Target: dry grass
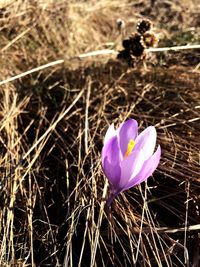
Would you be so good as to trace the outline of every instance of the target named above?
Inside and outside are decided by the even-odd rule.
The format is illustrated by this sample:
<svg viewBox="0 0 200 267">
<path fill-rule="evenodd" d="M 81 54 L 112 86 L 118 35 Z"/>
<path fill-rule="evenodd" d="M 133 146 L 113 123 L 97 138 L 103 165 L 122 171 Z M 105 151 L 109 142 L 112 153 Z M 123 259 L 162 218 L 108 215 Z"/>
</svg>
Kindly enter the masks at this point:
<svg viewBox="0 0 200 267">
<path fill-rule="evenodd" d="M 0 26 L 1 30 L 1 52 L 0 56 L 2 81 L 18 74 L 25 74 L 11 82 L 1 84 L 0 91 L 0 197 L 1 201 L 0 216 L 0 266 L 150 266 L 189 266 L 198 267 L 200 263 L 199 230 L 200 188 L 200 141 L 199 137 L 200 125 L 200 96 L 199 89 L 200 79 L 198 65 L 200 56 L 199 50 L 182 52 L 156 53 L 147 63 L 147 70 L 139 65 L 134 69 L 130 69 L 123 63 L 105 56 L 81 60 L 68 60 L 81 53 L 104 48 L 120 49 L 120 37 L 116 29 L 115 21 L 119 17 L 126 21 L 126 35 L 134 29 L 137 19 L 145 15 L 152 19 L 162 38 L 160 45 L 173 45 L 198 44 L 200 39 L 198 33 L 200 22 L 198 16 L 198 5 L 193 1 L 178 1 L 173 4 L 169 1 L 156 1 L 152 8 L 148 2 L 144 6 L 140 2 L 100 1 L 31 1 L 19 0 L 1 10 Z M 117 124 L 130 117 L 137 119 L 140 125 L 140 130 L 149 125 L 155 125 L 158 132 L 158 141 L 162 148 L 162 159 L 158 169 L 149 181 L 122 194 L 114 201 L 111 214 L 103 212 L 108 189 L 107 181 L 102 172 L 100 158 L 103 138 L 108 126 L 112 121 Z M 27 74 L 25 72 L 42 65 L 64 58 L 64 63 L 56 65 Z"/>
</svg>

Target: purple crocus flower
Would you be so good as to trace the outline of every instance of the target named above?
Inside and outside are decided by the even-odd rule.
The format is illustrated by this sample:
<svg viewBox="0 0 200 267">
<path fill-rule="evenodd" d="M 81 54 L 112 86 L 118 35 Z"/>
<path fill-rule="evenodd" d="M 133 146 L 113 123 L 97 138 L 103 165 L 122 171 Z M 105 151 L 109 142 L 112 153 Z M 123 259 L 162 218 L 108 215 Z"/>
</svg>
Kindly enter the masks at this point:
<svg viewBox="0 0 200 267">
<path fill-rule="evenodd" d="M 159 145 L 157 149 L 154 153 L 156 143 L 156 139 L 157 135 L 155 127 L 151 126 L 148 127 L 138 135 L 138 125 L 137 121 L 133 119 L 130 119 L 121 124 L 119 128 L 115 130 L 114 124 L 110 125 L 107 131 L 105 136 L 104 145 L 102 151 L 102 164 L 103 170 L 109 182 L 110 186 L 110 195 L 107 202 L 107 206 L 109 207 L 113 200 L 119 193 L 139 184 L 146 180 L 154 172 L 158 165 L 160 160 L 161 154 L 161 149 Z"/>
</svg>

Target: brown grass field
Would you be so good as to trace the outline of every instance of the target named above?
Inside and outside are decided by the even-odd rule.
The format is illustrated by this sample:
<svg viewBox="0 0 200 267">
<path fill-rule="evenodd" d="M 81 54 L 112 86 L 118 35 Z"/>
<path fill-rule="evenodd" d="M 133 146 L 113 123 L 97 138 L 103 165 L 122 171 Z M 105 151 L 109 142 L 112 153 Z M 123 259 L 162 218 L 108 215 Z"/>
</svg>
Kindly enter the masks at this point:
<svg viewBox="0 0 200 267">
<path fill-rule="evenodd" d="M 0 210 L 0 267 L 36 266 L 93 267 L 200 267 L 200 49 L 193 49 L 188 47 L 200 44 L 200 4 L 198 0 L 146 0 L 142 1 L 98 0 L 58 0 L 18 0 L 14 1 L 2 1 L 0 5 Z M 101 151 L 106 130 L 113 121 L 117 125 L 128 118 L 134 118 L 139 122 L 140 130 L 150 125 L 155 125 L 158 135 L 158 141 L 162 149 L 162 157 L 158 168 L 148 181 L 119 195 L 113 202 L 111 213 L 107 214 L 104 208 L 109 189 L 107 180 L 101 168 Z M 186 50 L 147 52 L 146 58 L 140 60 L 132 67 L 116 58 L 116 54 L 106 54 L 102 52 L 94 56 L 86 55 L 82 58 L 80 54 L 107 49 L 118 51 L 122 49 L 122 40 L 136 30 L 137 22 L 142 19 L 150 19 L 153 23 L 155 32 L 159 37 L 158 47 L 188 46 Z M 125 27 L 120 33 L 116 22 L 120 17 L 125 23 Z"/>
</svg>

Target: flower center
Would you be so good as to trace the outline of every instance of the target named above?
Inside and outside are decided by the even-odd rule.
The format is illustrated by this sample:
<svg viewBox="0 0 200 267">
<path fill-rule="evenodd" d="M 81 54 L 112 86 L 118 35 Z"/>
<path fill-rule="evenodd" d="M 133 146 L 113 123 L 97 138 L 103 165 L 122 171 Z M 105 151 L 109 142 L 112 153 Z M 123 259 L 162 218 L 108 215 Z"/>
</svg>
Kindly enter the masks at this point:
<svg viewBox="0 0 200 267">
<path fill-rule="evenodd" d="M 132 139 L 131 138 L 127 146 L 127 149 L 124 156 L 125 158 L 129 156 L 131 153 L 135 145 L 135 141 Z"/>
</svg>

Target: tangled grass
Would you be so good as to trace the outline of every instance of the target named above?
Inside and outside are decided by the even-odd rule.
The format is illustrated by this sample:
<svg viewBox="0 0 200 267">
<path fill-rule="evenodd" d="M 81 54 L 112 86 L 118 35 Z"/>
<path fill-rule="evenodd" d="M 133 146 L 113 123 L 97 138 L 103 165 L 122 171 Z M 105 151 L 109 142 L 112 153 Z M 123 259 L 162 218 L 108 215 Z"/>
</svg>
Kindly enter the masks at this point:
<svg viewBox="0 0 200 267">
<path fill-rule="evenodd" d="M 67 59 L 80 53 L 106 47 L 108 42 L 118 39 L 114 21 L 120 15 L 126 19 L 128 29 L 150 9 L 149 15 L 160 28 L 164 36 L 162 42 L 176 41 L 180 30 L 185 33 L 193 18 L 193 26 L 192 41 L 198 41 L 198 22 L 192 0 L 187 11 L 183 16 L 184 2 L 172 5 L 167 1 L 153 1 L 142 6 L 140 2 L 133 5 L 126 0 L 122 6 L 117 0 L 111 2 L 103 0 L 92 4 L 87 1 L 61 1 L 57 2 L 17 1 L 2 9 L 1 28 L 1 81 L 56 59 L 65 58 L 64 63 L 41 70 L 4 84 L 0 88 L 0 189 L 0 266 L 7 266 L 164 266 L 199 266 L 200 258 L 199 238 L 200 180 L 200 142 L 199 138 L 200 124 L 200 96 L 199 89 L 200 79 L 198 67 L 199 59 L 199 51 L 182 52 L 178 54 L 156 54 L 153 60 L 147 61 L 147 70 L 140 66 L 131 70 L 123 63 L 113 59 L 99 58 L 81 61 Z M 111 121 L 118 125 L 130 116 L 139 121 L 140 130 L 150 125 L 155 125 L 158 133 L 158 141 L 162 149 L 162 159 L 157 171 L 148 182 L 121 194 L 114 200 L 110 215 L 104 211 L 105 202 L 109 188 L 101 168 L 101 153 L 103 137 Z M 169 22 L 165 29 L 161 29 L 163 18 L 168 15 Z M 183 45 L 186 40 L 179 40 L 179 44 Z M 132 19 L 132 7 L 136 13 Z M 113 46 L 118 48 L 119 40 Z M 171 23 L 170 15 L 175 18 Z"/>
</svg>

